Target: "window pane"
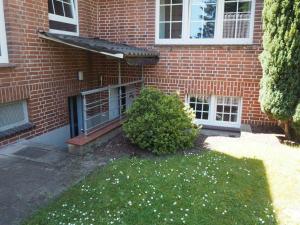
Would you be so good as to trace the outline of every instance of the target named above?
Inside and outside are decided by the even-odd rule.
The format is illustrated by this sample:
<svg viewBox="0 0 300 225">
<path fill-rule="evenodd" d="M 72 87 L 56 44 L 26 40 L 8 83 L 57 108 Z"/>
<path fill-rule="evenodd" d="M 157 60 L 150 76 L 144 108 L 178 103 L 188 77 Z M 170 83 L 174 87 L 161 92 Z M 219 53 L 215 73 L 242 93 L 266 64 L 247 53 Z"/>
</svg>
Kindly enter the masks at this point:
<svg viewBox="0 0 300 225">
<path fill-rule="evenodd" d="M 218 105 L 217 108 L 217 112 L 221 112 L 222 114 L 223 110 L 223 106 Z"/>
<path fill-rule="evenodd" d="M 203 113 L 203 118 L 202 119 L 204 120 L 208 120 L 209 116 L 209 114 L 207 113 Z"/>
<path fill-rule="evenodd" d="M 190 104 L 190 106 L 194 111 L 196 109 L 195 104 Z"/>
<path fill-rule="evenodd" d="M 182 0 L 163 1 L 161 0 L 160 3 L 161 3 L 160 10 L 160 25 L 159 38 L 162 39 L 180 39 L 182 36 L 182 17 L 183 9 Z"/>
<path fill-rule="evenodd" d="M 66 17 L 73 18 L 73 14 L 72 7 L 70 4 L 66 4 L 65 2 L 64 6 L 65 14 Z"/>
<path fill-rule="evenodd" d="M 251 2 L 239 2 L 238 12 L 250 12 L 251 10 Z"/>
<path fill-rule="evenodd" d="M 238 107 L 237 106 L 233 106 L 231 110 L 232 110 L 232 113 L 238 113 Z"/>
<path fill-rule="evenodd" d="M 223 121 L 228 122 L 230 121 L 230 114 L 224 114 L 224 116 Z"/>
<path fill-rule="evenodd" d="M 204 12 L 203 7 L 201 7 L 197 5 L 193 6 L 192 5 L 191 19 L 194 21 L 202 21 L 204 18 Z"/>
<path fill-rule="evenodd" d="M 183 12 L 182 7 L 182 5 L 174 5 L 176 6 L 172 6 L 172 21 L 182 21 L 182 10 Z"/>
<path fill-rule="evenodd" d="M 216 16 L 216 5 L 214 4 L 210 4 L 205 7 L 207 8 L 204 8 L 204 19 L 207 20 L 215 20 Z"/>
<path fill-rule="evenodd" d="M 160 9 L 160 21 L 162 22 L 166 21 L 170 21 L 170 14 L 171 16 L 170 10 L 170 6 L 161 6 Z"/>
<path fill-rule="evenodd" d="M 170 37 L 170 23 L 160 23 L 160 33 L 159 35 L 160 39 L 169 39 Z"/>
<path fill-rule="evenodd" d="M 224 109 L 225 114 L 226 113 L 230 113 L 231 109 L 231 107 L 229 106 L 225 106 Z"/>
<path fill-rule="evenodd" d="M 236 20 L 235 22 L 235 20 L 233 21 L 224 21 L 223 34 L 223 38 L 235 38 Z"/>
<path fill-rule="evenodd" d="M 250 30 L 251 8 L 251 1 L 240 1 L 234 0 L 236 1 L 225 1 L 224 12 L 223 36 L 223 38 L 249 38 L 250 36 Z"/>
<path fill-rule="evenodd" d="M 236 114 L 232 114 L 234 115 L 231 115 L 231 122 L 237 122 L 238 118 Z"/>
<path fill-rule="evenodd" d="M 204 24 L 201 22 L 192 22 L 191 25 L 190 37 L 193 38 L 197 39 L 202 38 L 202 36 L 204 28 Z"/>
<path fill-rule="evenodd" d="M 224 12 L 226 13 L 237 12 L 238 3 L 236 2 L 225 2 Z"/>
<path fill-rule="evenodd" d="M 181 38 L 182 30 L 182 23 L 172 23 L 171 38 L 173 39 L 177 39 Z"/>
<path fill-rule="evenodd" d="M 203 110 L 203 105 L 201 104 L 197 104 L 196 110 L 201 111 Z"/>
<path fill-rule="evenodd" d="M 5 104 L 0 104 L 0 129 L 1 131 L 12 128 L 12 127 L 21 125 L 25 123 L 26 123 L 27 118 L 26 117 L 24 109 L 24 104 L 26 104 L 22 101 L 18 101 L 20 102 L 16 102 Z"/>
<path fill-rule="evenodd" d="M 190 100 L 190 102 L 196 102 L 196 98 L 195 97 L 191 97 Z"/>
<path fill-rule="evenodd" d="M 239 38 L 249 38 L 250 28 L 250 21 L 244 20 L 242 20 L 237 22 L 237 33 L 236 37 Z"/>
<path fill-rule="evenodd" d="M 54 4 L 55 12 L 56 15 L 64 16 L 63 7 L 63 3 L 60 1 L 54 0 Z"/>
<path fill-rule="evenodd" d="M 196 119 L 202 119 L 202 112 L 196 112 Z"/>
<path fill-rule="evenodd" d="M 215 27 L 215 23 L 213 22 L 207 22 L 206 24 L 205 22 L 203 33 L 203 38 L 212 38 L 214 37 Z"/>
<path fill-rule="evenodd" d="M 209 110 L 209 105 L 207 104 L 206 103 L 203 107 L 203 111 L 204 111 L 208 112 Z"/>
<path fill-rule="evenodd" d="M 190 38 L 196 39 L 205 38 L 213 38 L 214 36 L 215 31 L 216 9 L 216 0 L 193 0 L 191 6 L 191 11 L 190 32 Z"/>
<path fill-rule="evenodd" d="M 160 0 L 160 3 L 161 5 L 166 4 L 170 4 L 172 2 L 169 0 Z"/>
<path fill-rule="evenodd" d="M 222 121 L 222 114 L 217 114 L 216 117 L 217 122 L 218 121 Z"/>
<path fill-rule="evenodd" d="M 54 14 L 53 5 L 52 0 L 48 0 L 48 12 L 52 14 Z"/>
</svg>

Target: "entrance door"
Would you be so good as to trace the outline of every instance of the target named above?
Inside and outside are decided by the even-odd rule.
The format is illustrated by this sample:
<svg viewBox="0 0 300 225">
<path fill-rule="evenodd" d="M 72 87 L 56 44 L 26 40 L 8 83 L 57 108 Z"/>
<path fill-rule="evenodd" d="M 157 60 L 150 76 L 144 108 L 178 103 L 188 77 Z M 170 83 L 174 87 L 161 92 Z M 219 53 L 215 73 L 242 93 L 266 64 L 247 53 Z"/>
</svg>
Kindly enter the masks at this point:
<svg viewBox="0 0 300 225">
<path fill-rule="evenodd" d="M 112 88 L 114 89 L 110 89 L 109 96 L 109 119 L 110 121 L 115 119 L 119 117 L 120 117 L 120 109 L 119 92 L 119 88 Z"/>
<path fill-rule="evenodd" d="M 68 98 L 69 113 L 70 127 L 71 138 L 73 138 L 81 134 L 83 130 L 83 109 L 82 100 L 81 96 L 73 96 Z"/>
</svg>

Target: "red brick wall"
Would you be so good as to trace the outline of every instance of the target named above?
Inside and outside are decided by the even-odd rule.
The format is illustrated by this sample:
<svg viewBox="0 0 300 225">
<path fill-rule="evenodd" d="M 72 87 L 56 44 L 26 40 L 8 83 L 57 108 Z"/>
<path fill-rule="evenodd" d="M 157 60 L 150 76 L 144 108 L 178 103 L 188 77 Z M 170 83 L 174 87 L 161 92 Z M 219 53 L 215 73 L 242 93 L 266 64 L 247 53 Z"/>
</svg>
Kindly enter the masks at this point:
<svg viewBox="0 0 300 225">
<path fill-rule="evenodd" d="M 271 123 L 260 110 L 258 99 L 259 83 L 262 73 L 258 55 L 262 51 L 261 42 L 261 20 L 262 0 L 257 0 L 256 9 L 254 44 L 250 46 L 155 46 L 155 0 L 103 0 L 99 1 L 89 0 L 79 0 L 79 27 L 81 36 L 96 36 L 114 41 L 123 42 L 142 47 L 154 48 L 160 51 L 161 59 L 158 65 L 145 67 L 146 81 L 148 85 L 156 86 L 167 92 L 180 91 L 183 97 L 186 93 L 193 93 L 209 95 L 227 95 L 243 97 L 243 123 L 267 124 Z M 37 34 L 37 30 L 48 30 L 48 0 L 4 0 L 5 13 L 9 58 L 11 63 L 16 66 L 12 68 L 0 68 L 0 103 L 26 99 L 28 103 L 30 121 L 37 127 L 25 133 L 0 141 L 0 146 L 20 139 L 36 136 L 68 124 L 68 116 L 67 97 L 76 95 L 83 89 L 94 86 L 99 85 L 99 76 L 103 76 L 104 84 L 117 82 L 117 63 L 100 56 L 40 39 Z M 142 73 L 140 68 L 126 66 L 122 64 L 122 71 L 125 81 L 135 78 Z M 87 79 L 83 82 L 78 82 L 76 74 L 79 70 L 84 71 Z"/>
<path fill-rule="evenodd" d="M 12 68 L 0 68 L 0 103 L 22 100 L 27 100 L 30 120 L 36 127 L 36 128 L 24 133 L 0 141 L 0 146 L 17 140 L 21 138 L 27 138 L 42 134 L 68 124 L 68 112 L 67 97 L 77 95 L 81 89 L 89 87 L 94 85 L 95 78 L 92 72 L 91 63 L 92 54 L 48 41 L 40 39 L 37 34 L 38 29 L 48 31 L 48 0 L 4 0 L 4 4 L 9 57 L 10 63 L 16 66 Z M 94 21 L 97 16 L 96 11 L 95 1 L 91 0 L 79 1 L 80 27 L 80 33 L 85 36 L 93 36 L 96 29 Z M 85 71 L 86 79 L 85 83 L 77 81 L 77 71 Z"/>
<path fill-rule="evenodd" d="M 241 96 L 243 99 L 243 109 L 242 122 L 252 124 L 272 124 L 262 112 L 258 101 L 259 95 L 259 84 L 262 74 L 262 70 L 258 57 L 262 50 L 262 16 L 263 0 L 256 0 L 256 10 L 254 38 L 254 44 L 245 46 L 155 46 L 155 0 L 101 0 L 98 9 L 98 36 L 102 38 L 120 42 L 124 42 L 142 47 L 155 48 L 160 52 L 161 58 L 158 66 L 147 66 L 145 69 L 147 85 L 155 86 L 167 92 L 171 92 L 179 90 L 182 96 L 188 93 L 192 94 L 232 96 Z"/>
</svg>

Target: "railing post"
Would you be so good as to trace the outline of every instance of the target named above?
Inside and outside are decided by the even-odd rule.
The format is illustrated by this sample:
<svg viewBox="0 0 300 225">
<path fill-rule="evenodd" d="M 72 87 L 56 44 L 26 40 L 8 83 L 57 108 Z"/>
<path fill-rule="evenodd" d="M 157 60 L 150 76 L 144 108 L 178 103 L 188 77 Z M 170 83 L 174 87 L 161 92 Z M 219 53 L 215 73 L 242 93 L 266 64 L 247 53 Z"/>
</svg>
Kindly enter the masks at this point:
<svg viewBox="0 0 300 225">
<path fill-rule="evenodd" d="M 87 107 L 86 102 L 87 104 L 86 100 L 86 96 L 84 94 L 83 97 L 83 112 L 84 128 L 84 134 L 87 135 L 88 135 L 87 120 Z"/>
</svg>

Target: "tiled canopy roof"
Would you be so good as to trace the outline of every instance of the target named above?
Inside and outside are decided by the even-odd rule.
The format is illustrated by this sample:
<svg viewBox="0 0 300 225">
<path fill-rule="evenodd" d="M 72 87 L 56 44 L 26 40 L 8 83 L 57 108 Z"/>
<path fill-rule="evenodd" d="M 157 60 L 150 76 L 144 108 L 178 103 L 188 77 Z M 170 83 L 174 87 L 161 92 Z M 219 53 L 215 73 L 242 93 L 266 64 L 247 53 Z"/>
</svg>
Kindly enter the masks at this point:
<svg viewBox="0 0 300 225">
<path fill-rule="evenodd" d="M 112 57 L 126 60 L 128 64 L 134 65 L 138 65 L 155 64 L 159 61 L 159 53 L 155 51 L 136 47 L 124 44 L 109 42 L 111 41 L 104 40 L 97 38 L 90 38 L 60 34 L 56 34 L 44 32 L 40 32 L 39 35 L 42 38 L 50 40 L 56 42 L 64 44 L 78 48 L 93 52 L 106 55 Z"/>
</svg>

